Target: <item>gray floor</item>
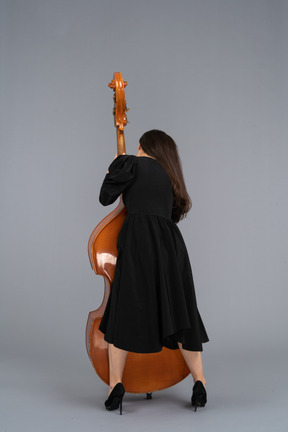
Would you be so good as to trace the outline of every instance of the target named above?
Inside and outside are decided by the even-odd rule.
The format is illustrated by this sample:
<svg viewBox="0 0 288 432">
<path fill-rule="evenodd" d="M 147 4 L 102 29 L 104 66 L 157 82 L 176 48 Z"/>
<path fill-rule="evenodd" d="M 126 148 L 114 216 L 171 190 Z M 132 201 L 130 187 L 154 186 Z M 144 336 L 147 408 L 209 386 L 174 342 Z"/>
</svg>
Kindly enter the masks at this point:
<svg viewBox="0 0 288 432">
<path fill-rule="evenodd" d="M 210 345 L 203 354 L 208 398 L 207 405 L 194 413 L 190 404 L 192 382 L 190 378 L 169 389 L 153 394 L 153 400 L 145 400 L 144 395 L 126 394 L 123 401 L 123 414 L 121 418 L 118 411 L 108 412 L 102 407 L 106 396 L 106 386 L 96 375 L 84 350 L 80 351 L 73 357 L 61 358 L 60 354 L 43 358 L 39 357 L 7 358 L 1 361 L 1 397 L 0 401 L 1 413 L 0 432 L 27 431 L 31 432 L 76 431 L 84 430 L 107 431 L 120 430 L 141 432 L 153 429 L 158 431 L 177 430 L 222 431 L 256 431 L 283 432 L 288 430 L 287 398 L 287 355 L 280 350 L 246 349 L 238 353 L 228 354 L 221 351 L 216 352 L 214 347 Z"/>
</svg>

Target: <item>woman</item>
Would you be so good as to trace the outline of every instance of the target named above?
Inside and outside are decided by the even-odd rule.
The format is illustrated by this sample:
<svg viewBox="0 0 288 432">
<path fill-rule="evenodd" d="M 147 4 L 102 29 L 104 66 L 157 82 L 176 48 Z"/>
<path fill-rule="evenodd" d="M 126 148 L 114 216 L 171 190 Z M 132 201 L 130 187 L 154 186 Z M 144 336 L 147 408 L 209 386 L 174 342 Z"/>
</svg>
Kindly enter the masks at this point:
<svg viewBox="0 0 288 432">
<path fill-rule="evenodd" d="M 111 163 L 101 188 L 99 199 L 103 205 L 111 205 L 122 193 L 124 204 L 128 211 L 117 240 L 118 255 L 113 283 L 105 311 L 99 327 L 108 343 L 110 390 L 105 405 L 107 410 L 122 409 L 122 399 L 126 390 L 121 383 L 127 352 L 144 353 L 160 352 L 163 346 L 172 349 L 180 349 L 194 380 L 193 392 L 191 400 L 193 406 L 204 406 L 207 400 L 201 355 L 202 343 L 209 341 L 206 331 L 197 307 L 192 272 L 186 247 L 182 236 L 176 224 L 185 216 L 191 207 L 191 201 L 186 189 L 176 144 L 171 137 L 159 130 L 152 130 L 147 132 L 140 138 L 137 155 L 120 155 Z"/>
</svg>

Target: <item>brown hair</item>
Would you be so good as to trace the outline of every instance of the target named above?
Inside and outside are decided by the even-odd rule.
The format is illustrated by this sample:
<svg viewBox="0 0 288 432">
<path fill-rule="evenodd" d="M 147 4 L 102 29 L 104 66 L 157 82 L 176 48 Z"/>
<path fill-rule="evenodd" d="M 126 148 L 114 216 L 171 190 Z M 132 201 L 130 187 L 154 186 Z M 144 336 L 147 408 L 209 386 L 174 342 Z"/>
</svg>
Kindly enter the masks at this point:
<svg viewBox="0 0 288 432">
<path fill-rule="evenodd" d="M 157 160 L 164 168 L 170 177 L 172 184 L 174 199 L 172 211 L 172 220 L 177 223 L 184 218 L 191 208 L 192 204 L 190 197 L 187 192 L 184 180 L 181 161 L 178 152 L 177 146 L 173 139 L 163 131 L 153 129 L 147 132 L 142 135 L 139 141 L 143 151 Z"/>
</svg>

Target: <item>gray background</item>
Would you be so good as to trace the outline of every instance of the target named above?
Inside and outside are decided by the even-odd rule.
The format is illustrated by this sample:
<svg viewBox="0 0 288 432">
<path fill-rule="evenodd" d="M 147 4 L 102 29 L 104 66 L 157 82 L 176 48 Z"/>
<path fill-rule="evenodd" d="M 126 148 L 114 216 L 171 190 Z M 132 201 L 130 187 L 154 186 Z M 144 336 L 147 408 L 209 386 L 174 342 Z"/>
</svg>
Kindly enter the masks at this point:
<svg viewBox="0 0 288 432">
<path fill-rule="evenodd" d="M 84 428 L 130 430 L 165 429 L 229 431 L 282 431 L 287 430 L 287 220 L 288 216 L 287 193 L 287 75 L 287 33 L 288 3 L 284 0 L 166 0 L 125 1 L 59 0 L 1 0 L 1 324 L 1 431 L 78 431 Z M 85 349 L 85 329 L 88 312 L 99 307 L 103 294 L 103 279 L 92 272 L 87 255 L 87 241 L 94 227 L 114 206 L 103 208 L 98 201 L 99 188 L 116 149 L 112 113 L 112 92 L 107 86 L 115 71 L 121 71 L 128 84 L 126 92 L 130 123 L 125 130 L 127 153 L 135 154 L 140 134 L 152 128 L 159 128 L 172 135 L 178 145 L 186 182 L 193 204 L 190 214 L 179 226 L 189 251 L 194 277 L 198 306 L 210 339 L 204 346 L 203 359 L 208 395 L 207 407 L 194 414 L 189 407 L 192 381 L 189 377 L 177 386 L 155 394 L 152 401 L 143 401 L 143 395 L 125 395 L 124 413 L 119 422 L 118 412 L 108 413 L 103 408 L 107 389 L 92 368 Z"/>
</svg>

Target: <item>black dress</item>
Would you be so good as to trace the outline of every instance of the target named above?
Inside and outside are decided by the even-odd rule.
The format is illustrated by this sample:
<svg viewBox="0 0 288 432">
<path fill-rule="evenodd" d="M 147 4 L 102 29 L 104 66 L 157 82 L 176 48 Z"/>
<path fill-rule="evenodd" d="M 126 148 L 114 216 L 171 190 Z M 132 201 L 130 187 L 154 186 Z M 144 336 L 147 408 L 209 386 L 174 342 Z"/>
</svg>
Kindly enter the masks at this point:
<svg viewBox="0 0 288 432">
<path fill-rule="evenodd" d="M 197 307 L 192 273 L 189 258 L 183 238 L 177 226 L 171 219 L 173 200 L 172 184 L 169 175 L 158 161 L 149 157 L 139 157 L 132 155 L 119 155 L 111 164 L 102 185 L 99 200 L 104 206 L 113 203 L 122 192 L 123 201 L 128 212 L 119 234 L 117 244 L 118 254 L 114 279 L 106 308 L 99 328 L 105 334 L 104 339 L 117 347 L 131 352 L 142 353 L 160 352 L 163 346 L 172 349 L 178 349 L 177 341 L 182 342 L 183 348 L 193 351 L 203 351 L 202 343 L 209 341 L 206 331 Z"/>
</svg>

